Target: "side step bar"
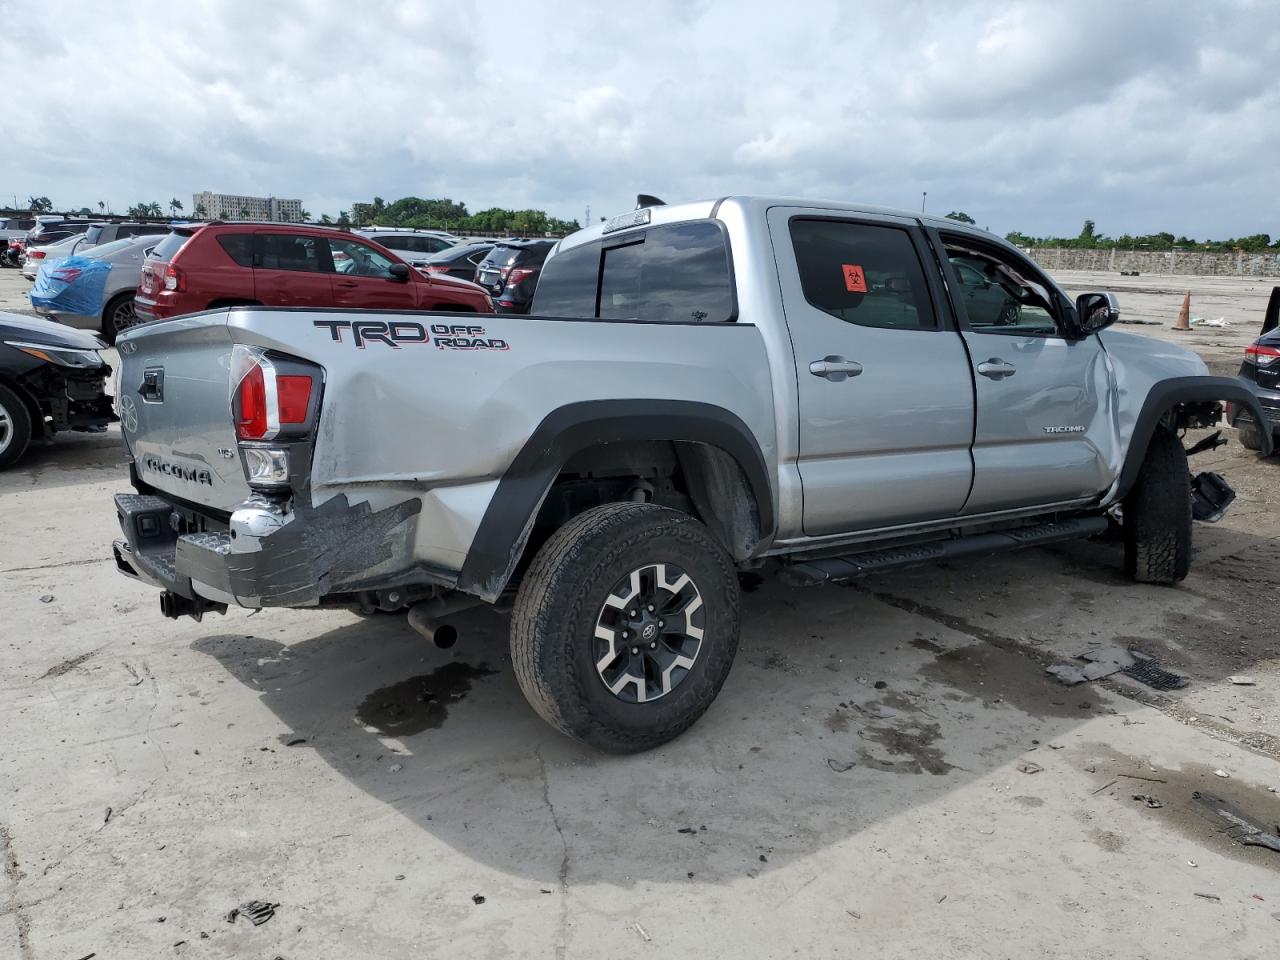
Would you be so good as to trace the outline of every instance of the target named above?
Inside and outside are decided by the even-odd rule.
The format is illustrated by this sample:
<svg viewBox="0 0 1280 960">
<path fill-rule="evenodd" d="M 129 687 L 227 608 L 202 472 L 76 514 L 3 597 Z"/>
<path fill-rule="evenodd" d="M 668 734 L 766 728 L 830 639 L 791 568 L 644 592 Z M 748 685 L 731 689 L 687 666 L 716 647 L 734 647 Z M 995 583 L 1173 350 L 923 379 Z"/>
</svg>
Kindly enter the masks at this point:
<svg viewBox="0 0 1280 960">
<path fill-rule="evenodd" d="M 1110 522 L 1105 516 L 1064 519 L 1016 529 L 955 537 L 950 539 L 873 550 L 837 557 L 798 561 L 785 565 L 780 575 L 783 580 L 794 585 L 812 585 L 850 580 L 871 574 L 939 561 L 1037 546 L 1094 536 L 1106 531 Z"/>
</svg>

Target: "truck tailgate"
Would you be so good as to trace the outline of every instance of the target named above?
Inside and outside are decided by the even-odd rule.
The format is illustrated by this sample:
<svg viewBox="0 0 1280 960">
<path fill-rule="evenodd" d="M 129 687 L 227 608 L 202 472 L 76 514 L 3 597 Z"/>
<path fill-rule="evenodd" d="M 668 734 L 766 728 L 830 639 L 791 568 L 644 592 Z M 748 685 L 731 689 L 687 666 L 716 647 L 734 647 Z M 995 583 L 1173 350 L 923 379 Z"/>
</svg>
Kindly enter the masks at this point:
<svg viewBox="0 0 1280 960">
<path fill-rule="evenodd" d="M 117 387 L 122 433 L 133 456 L 140 480 L 157 489 L 191 503 L 223 511 L 232 510 L 250 494 L 239 457 L 230 403 L 230 362 L 233 343 L 227 327 L 227 311 L 218 311 L 136 327 L 119 339 L 120 375 Z"/>
</svg>

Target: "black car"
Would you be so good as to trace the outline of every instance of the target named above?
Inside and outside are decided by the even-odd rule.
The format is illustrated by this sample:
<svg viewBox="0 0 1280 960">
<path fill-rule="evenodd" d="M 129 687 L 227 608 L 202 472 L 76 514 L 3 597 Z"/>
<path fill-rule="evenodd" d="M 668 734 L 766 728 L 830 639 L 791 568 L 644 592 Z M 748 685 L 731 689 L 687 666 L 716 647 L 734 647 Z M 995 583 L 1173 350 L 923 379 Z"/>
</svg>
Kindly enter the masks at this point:
<svg viewBox="0 0 1280 960">
<path fill-rule="evenodd" d="M 487 290 L 493 298 L 496 312 L 521 314 L 528 313 L 542 265 L 551 249 L 558 241 L 547 239 L 509 239 L 498 242 L 476 269 L 475 281 Z"/>
<path fill-rule="evenodd" d="M 102 223 L 102 221 L 82 218 L 62 218 L 53 220 L 41 219 L 26 233 L 26 248 L 52 244 L 87 231 L 92 226 Z"/>
<path fill-rule="evenodd" d="M 421 268 L 433 275 L 446 275 L 465 280 L 474 282 L 477 268 L 494 247 L 493 241 L 457 245 L 439 252 L 427 258 Z"/>
<path fill-rule="evenodd" d="M 1240 441 L 1247 449 L 1261 450 L 1261 429 L 1269 430 L 1274 441 L 1280 433 L 1280 287 L 1273 287 L 1260 337 L 1246 348 L 1244 360 L 1238 374 L 1256 395 L 1268 422 L 1260 426 L 1248 410 L 1236 407 L 1230 411 L 1230 423 L 1238 428 Z"/>
<path fill-rule="evenodd" d="M 0 311 L 0 471 L 16 463 L 32 440 L 46 441 L 59 431 L 102 432 L 115 418 L 104 384 L 112 369 L 101 359 L 100 351 L 107 347 L 101 340 L 85 332 L 58 323 Z"/>
</svg>

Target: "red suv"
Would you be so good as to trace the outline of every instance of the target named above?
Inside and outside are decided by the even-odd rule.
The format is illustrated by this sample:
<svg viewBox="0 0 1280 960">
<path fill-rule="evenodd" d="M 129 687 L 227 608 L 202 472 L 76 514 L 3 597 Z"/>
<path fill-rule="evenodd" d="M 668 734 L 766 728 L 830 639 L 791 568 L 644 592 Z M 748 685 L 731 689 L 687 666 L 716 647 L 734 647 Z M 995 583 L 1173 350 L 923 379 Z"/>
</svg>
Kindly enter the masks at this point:
<svg viewBox="0 0 1280 960">
<path fill-rule="evenodd" d="M 161 319 L 225 306 L 252 305 L 325 308 L 330 307 L 493 313 L 492 299 L 478 285 L 449 277 L 424 275 L 377 243 L 342 230 L 280 224 L 214 223 L 206 225 L 176 228 L 157 244 L 143 266 L 134 302 L 140 320 Z"/>
</svg>

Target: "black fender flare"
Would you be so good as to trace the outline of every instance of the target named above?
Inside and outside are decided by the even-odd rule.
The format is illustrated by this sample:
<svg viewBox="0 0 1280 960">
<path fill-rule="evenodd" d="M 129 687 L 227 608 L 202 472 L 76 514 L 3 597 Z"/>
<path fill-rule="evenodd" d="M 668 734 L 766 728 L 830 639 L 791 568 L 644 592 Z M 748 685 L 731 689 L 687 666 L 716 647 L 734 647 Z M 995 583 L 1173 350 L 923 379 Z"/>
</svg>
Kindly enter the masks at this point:
<svg viewBox="0 0 1280 960">
<path fill-rule="evenodd" d="M 615 442 L 662 440 L 703 443 L 722 449 L 732 457 L 743 471 L 758 512 L 762 538 L 771 538 L 775 528 L 773 489 L 760 445 L 746 424 L 732 412 L 712 404 L 691 401 L 634 399 L 589 401 L 565 405 L 546 415 L 502 476 L 474 537 L 458 578 L 456 588 L 493 602 L 500 595 L 520 559 L 540 507 L 559 472 L 573 455 L 590 447 Z"/>
<path fill-rule="evenodd" d="M 1153 384 L 1146 397 L 1130 437 L 1114 500 L 1119 501 L 1130 491 L 1135 483 L 1153 433 L 1164 416 L 1175 406 L 1190 402 L 1225 401 L 1248 408 L 1261 424 L 1267 422 L 1258 399 L 1245 382 L 1238 378 L 1205 376 L 1188 376 L 1162 380 Z M 1263 447 L 1261 457 L 1271 453 L 1270 434 L 1263 430 Z"/>
</svg>

